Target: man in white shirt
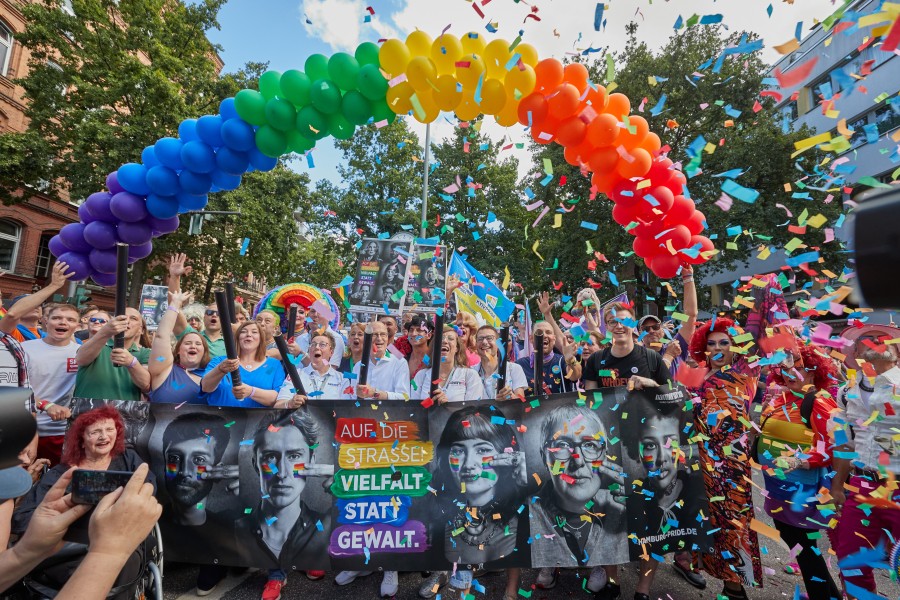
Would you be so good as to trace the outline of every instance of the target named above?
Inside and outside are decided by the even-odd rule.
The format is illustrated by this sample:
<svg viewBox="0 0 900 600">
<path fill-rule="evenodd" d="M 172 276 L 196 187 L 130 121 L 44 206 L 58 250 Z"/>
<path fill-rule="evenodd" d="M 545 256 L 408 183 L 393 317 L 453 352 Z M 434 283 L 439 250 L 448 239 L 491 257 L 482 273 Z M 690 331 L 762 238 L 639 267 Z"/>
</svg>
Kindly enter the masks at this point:
<svg viewBox="0 0 900 600">
<path fill-rule="evenodd" d="M 310 365 L 298 371 L 306 394 L 302 400 L 294 389 L 290 378 L 286 379 L 280 390 L 276 400 L 276 408 L 282 406 L 290 408 L 305 402 L 305 398 L 316 399 L 355 399 L 355 395 L 348 379 L 335 369 L 330 362 L 336 345 L 334 333 L 324 332 L 314 336 L 309 346 Z"/>
<path fill-rule="evenodd" d="M 45 338 L 27 341 L 22 344 L 38 410 L 37 422 L 39 439 L 38 457 L 50 459 L 52 467 L 59 463 L 66 429 L 66 420 L 71 414 L 70 406 L 78 369 L 76 355 L 79 345 L 74 338 L 80 319 L 80 314 L 77 308 L 69 304 L 60 304 L 52 307 L 48 316 L 48 325 Z"/>
<path fill-rule="evenodd" d="M 395 399 L 409 399 L 411 390 L 408 367 L 405 360 L 390 355 L 385 352 L 390 342 L 388 330 L 384 323 L 374 321 L 370 325 L 372 332 L 373 342 L 367 381 L 364 385 L 357 385 L 356 394 L 361 398 L 371 398 L 376 400 Z M 361 364 L 355 364 L 353 372 L 358 378 L 360 371 Z"/>
</svg>

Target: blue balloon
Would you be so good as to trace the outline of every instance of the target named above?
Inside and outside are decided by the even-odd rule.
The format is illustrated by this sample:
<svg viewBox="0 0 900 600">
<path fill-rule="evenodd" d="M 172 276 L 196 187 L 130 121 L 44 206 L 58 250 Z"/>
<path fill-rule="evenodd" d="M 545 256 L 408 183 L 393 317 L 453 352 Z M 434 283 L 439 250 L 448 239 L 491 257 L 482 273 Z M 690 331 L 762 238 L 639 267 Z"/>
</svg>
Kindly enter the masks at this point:
<svg viewBox="0 0 900 600">
<path fill-rule="evenodd" d="M 223 118 L 219 116 L 207 115 L 200 118 L 197 122 L 197 132 L 201 141 L 214 148 L 218 148 L 224 144 L 222 139 L 220 130 L 224 122 Z"/>
<path fill-rule="evenodd" d="M 192 211 L 201 210 L 208 204 L 208 197 L 205 195 L 194 195 L 183 193 L 177 196 L 178 205 L 185 211 Z M 176 216 L 173 214 L 165 218 L 169 218 L 172 216 Z"/>
<path fill-rule="evenodd" d="M 234 119 L 239 117 L 234 105 L 234 97 L 230 97 L 225 99 L 220 103 L 219 108 L 219 112 L 224 122 L 230 119 Z"/>
<path fill-rule="evenodd" d="M 118 181 L 125 191 L 141 196 L 146 196 L 150 191 L 146 181 L 147 169 L 143 165 L 136 163 L 127 163 L 118 168 Z"/>
<path fill-rule="evenodd" d="M 150 168 L 147 173 L 146 181 L 150 191 L 154 194 L 164 196 L 174 196 L 180 189 L 179 184 L 178 175 L 175 171 L 165 166 L 160 165 Z"/>
<path fill-rule="evenodd" d="M 255 147 L 255 134 L 252 126 L 240 119 L 228 119 L 221 127 L 221 135 L 225 146 L 240 152 L 246 152 Z"/>
<path fill-rule="evenodd" d="M 196 119 L 186 119 L 180 123 L 178 129 L 179 137 L 184 144 L 190 141 L 194 141 L 199 139 L 198 133 L 196 129 L 197 121 Z"/>
<path fill-rule="evenodd" d="M 149 225 L 143 222 L 139 223 L 126 223 L 124 222 L 119 224 L 117 232 L 118 238 L 123 242 L 132 245 L 141 245 L 150 241 L 152 236 L 152 231 Z"/>
<path fill-rule="evenodd" d="M 214 185 L 218 187 L 222 190 L 228 191 L 233 190 L 239 187 L 242 179 L 241 175 L 234 175 L 215 170 L 212 174 L 212 178 Z"/>
<path fill-rule="evenodd" d="M 116 235 L 116 226 L 112 224 L 101 221 L 96 221 L 86 225 L 84 231 L 84 239 L 95 248 L 102 249 L 113 248 L 119 240 Z"/>
<path fill-rule="evenodd" d="M 210 192 L 212 181 L 209 175 L 200 173 L 195 173 L 188 170 L 183 170 L 179 175 L 180 184 L 183 191 L 188 194 L 199 195 L 204 195 Z"/>
<path fill-rule="evenodd" d="M 59 257 L 60 261 L 66 263 L 69 268 L 69 272 L 73 273 L 72 281 L 79 281 L 91 276 L 93 272 L 86 253 L 68 252 Z"/>
<path fill-rule="evenodd" d="M 152 194 L 147 197 L 146 204 L 147 210 L 151 216 L 161 219 L 167 219 L 177 215 L 179 206 L 179 200 L 174 196 L 163 196 Z"/>
<path fill-rule="evenodd" d="M 110 210 L 117 218 L 124 222 L 138 222 L 144 220 L 148 215 L 145 198 L 127 192 L 123 192 L 113 196 L 110 202 Z"/>
<path fill-rule="evenodd" d="M 98 219 L 92 215 L 87 204 L 83 203 L 78 209 L 78 216 L 81 222 L 84 224 L 86 224 L 94 221 Z"/>
<path fill-rule="evenodd" d="M 61 240 L 59 235 L 57 235 L 52 237 L 48 243 L 48 247 L 52 254 L 57 257 L 71 250 Z"/>
<path fill-rule="evenodd" d="M 177 138 L 165 137 L 156 142 L 155 147 L 155 153 L 157 158 L 161 164 L 174 170 L 178 171 L 184 168 L 180 155 L 182 144 Z"/>
<path fill-rule="evenodd" d="M 270 171 L 277 165 L 278 160 L 279 159 L 267 156 L 254 147 L 249 153 L 251 165 L 252 165 L 258 170 L 263 172 Z"/>
<path fill-rule="evenodd" d="M 211 147 L 198 140 L 188 142 L 184 144 L 181 150 L 181 159 L 186 169 L 198 173 L 210 173 L 216 168 L 215 154 Z"/>
<path fill-rule="evenodd" d="M 155 154 L 155 150 L 154 146 L 148 146 L 142 151 L 141 158 L 143 164 L 148 170 L 155 166 L 161 164 Z"/>
<path fill-rule="evenodd" d="M 116 273 L 117 253 L 115 249 L 93 249 L 89 254 L 89 262 L 94 271 L 99 273 L 112 274 Z"/>
<path fill-rule="evenodd" d="M 226 146 L 218 149 L 216 153 L 216 161 L 218 169 L 223 172 L 234 175 L 241 175 L 246 171 L 250 164 L 249 156 L 245 153 L 236 151 Z"/>
</svg>

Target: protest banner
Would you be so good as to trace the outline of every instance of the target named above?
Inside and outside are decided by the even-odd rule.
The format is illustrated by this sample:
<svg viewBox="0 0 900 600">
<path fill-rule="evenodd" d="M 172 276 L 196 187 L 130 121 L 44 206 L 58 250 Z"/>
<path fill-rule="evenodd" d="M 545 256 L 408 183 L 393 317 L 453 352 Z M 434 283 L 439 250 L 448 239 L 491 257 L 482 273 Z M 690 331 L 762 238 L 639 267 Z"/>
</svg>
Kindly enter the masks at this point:
<svg viewBox="0 0 900 600">
<path fill-rule="evenodd" d="M 137 426 L 137 451 L 151 466 L 165 510 L 160 522 L 170 560 L 266 568 L 359 570 L 392 569 L 400 559 L 406 570 L 442 570 L 457 565 L 483 568 L 591 566 L 622 563 L 685 548 L 710 552 L 706 499 L 692 419 L 681 388 L 631 392 L 623 387 L 531 398 L 523 402 L 478 401 L 451 403 L 426 409 L 397 400 L 362 403 L 312 399 L 299 411 L 151 404 L 146 424 Z M 96 400 L 78 400 L 74 412 L 98 406 Z"/>
<path fill-rule="evenodd" d="M 140 312 L 147 324 L 148 329 L 155 330 L 163 316 L 167 307 L 167 296 L 168 288 L 165 286 L 144 284 L 141 291 Z"/>
</svg>

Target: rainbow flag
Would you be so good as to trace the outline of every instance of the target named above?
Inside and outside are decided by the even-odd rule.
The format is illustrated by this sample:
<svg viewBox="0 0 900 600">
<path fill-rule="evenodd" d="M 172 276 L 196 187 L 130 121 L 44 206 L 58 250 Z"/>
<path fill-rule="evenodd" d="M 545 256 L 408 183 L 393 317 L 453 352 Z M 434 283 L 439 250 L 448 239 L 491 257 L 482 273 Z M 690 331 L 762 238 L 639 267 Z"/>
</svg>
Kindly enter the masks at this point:
<svg viewBox="0 0 900 600">
<path fill-rule="evenodd" d="M 177 476 L 178 470 L 178 463 L 166 463 L 166 478 L 173 478 Z"/>
<path fill-rule="evenodd" d="M 293 475 L 296 479 L 296 477 L 300 477 L 302 472 L 305 471 L 305 463 L 295 463 L 293 467 Z"/>
<path fill-rule="evenodd" d="M 265 463 L 261 466 L 263 477 L 272 477 L 273 475 L 278 473 L 278 467 L 273 463 Z"/>
<path fill-rule="evenodd" d="M 460 470 L 460 460 L 459 458 L 454 456 L 450 456 L 449 459 L 451 470 L 455 471 L 455 472 Z"/>
</svg>

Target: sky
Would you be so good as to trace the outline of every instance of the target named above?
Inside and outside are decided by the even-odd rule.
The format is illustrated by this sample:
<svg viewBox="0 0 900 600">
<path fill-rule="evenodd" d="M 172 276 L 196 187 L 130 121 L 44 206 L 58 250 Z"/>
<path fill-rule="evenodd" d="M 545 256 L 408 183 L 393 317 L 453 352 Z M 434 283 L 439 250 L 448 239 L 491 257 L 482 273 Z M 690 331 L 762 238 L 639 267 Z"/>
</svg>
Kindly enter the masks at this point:
<svg viewBox="0 0 900 600">
<path fill-rule="evenodd" d="M 221 45 L 225 71 L 235 71 L 248 62 L 268 62 L 270 70 L 302 69 L 307 56 L 314 53 L 329 55 L 341 51 L 352 52 L 359 43 L 394 37 L 403 39 L 418 28 L 435 37 L 446 29 L 457 36 L 473 31 L 511 41 L 521 32 L 522 40 L 535 46 L 540 58 L 555 57 L 560 59 L 588 48 L 618 50 L 625 46 L 625 26 L 632 21 L 638 23 L 638 38 L 657 50 L 673 32 L 673 27 L 680 16 L 686 21 L 691 15 L 723 15 L 722 23 L 731 30 L 745 29 L 758 33 L 764 41 L 763 59 L 773 63 L 780 55 L 772 48 L 793 38 L 799 25 L 804 37 L 817 22 L 825 18 L 841 4 L 832 0 L 617 0 L 606 0 L 600 31 L 594 29 L 597 1 L 580 0 L 474 0 L 486 18 L 480 17 L 469 0 L 229 0 L 219 14 L 220 29 L 207 32 L 210 40 Z M 337 166 L 343 158 L 328 137 L 312 151 L 312 161 L 294 161 L 291 168 L 308 173 L 313 182 L 325 178 L 341 186 Z M 503 128 L 488 119 L 482 131 L 496 140 L 526 141 L 527 136 L 522 127 Z M 433 143 L 452 134 L 452 125 L 442 116 L 432 127 Z M 517 153 L 522 177 L 531 165 L 527 149 Z M 424 143 L 426 127 L 409 118 L 410 127 Z M 489 23 L 498 30 L 494 35 L 485 30 Z"/>
</svg>

